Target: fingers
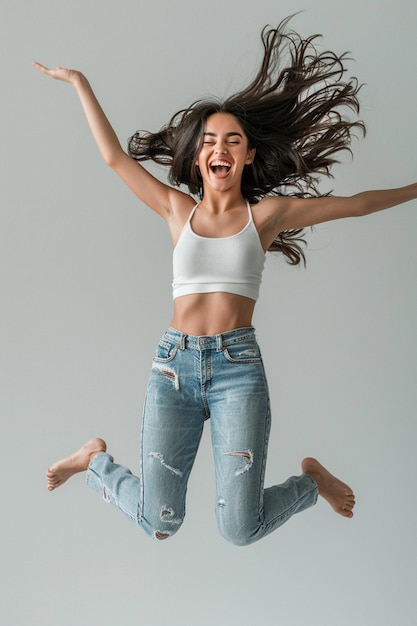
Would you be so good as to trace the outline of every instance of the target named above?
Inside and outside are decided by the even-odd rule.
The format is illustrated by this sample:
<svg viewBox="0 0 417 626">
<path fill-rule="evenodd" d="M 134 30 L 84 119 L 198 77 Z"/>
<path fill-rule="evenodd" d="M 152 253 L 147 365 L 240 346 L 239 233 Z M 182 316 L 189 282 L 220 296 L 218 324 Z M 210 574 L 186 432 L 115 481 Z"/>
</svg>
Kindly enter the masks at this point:
<svg viewBox="0 0 417 626">
<path fill-rule="evenodd" d="M 53 69 L 45 66 L 36 61 L 32 63 L 35 68 L 47 75 L 57 80 L 70 83 L 73 82 L 78 72 L 65 68 L 58 66 Z"/>
<path fill-rule="evenodd" d="M 42 71 L 46 71 L 47 69 L 47 68 L 39 63 L 40 62 L 33 61 L 31 65 L 38 69 Z"/>
<path fill-rule="evenodd" d="M 31 63 L 35 68 L 48 75 L 55 78 L 56 70 L 60 68 L 52 69 L 48 68 L 38 62 L 35 61 Z"/>
</svg>

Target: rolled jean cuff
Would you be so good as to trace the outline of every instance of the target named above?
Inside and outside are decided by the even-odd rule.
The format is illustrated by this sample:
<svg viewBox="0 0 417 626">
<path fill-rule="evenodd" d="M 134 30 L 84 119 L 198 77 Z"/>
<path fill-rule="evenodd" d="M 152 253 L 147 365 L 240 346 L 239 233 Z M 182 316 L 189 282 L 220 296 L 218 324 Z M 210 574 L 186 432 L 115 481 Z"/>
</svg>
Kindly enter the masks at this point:
<svg viewBox="0 0 417 626">
<path fill-rule="evenodd" d="M 308 501 L 310 502 L 309 506 L 311 506 L 315 505 L 318 499 L 319 491 L 318 485 L 316 481 L 311 475 L 307 474 L 303 474 L 302 476 L 308 479 L 308 481 L 312 484 L 313 488 L 309 494 Z"/>
<path fill-rule="evenodd" d="M 102 452 L 94 456 L 89 465 L 87 470 L 86 479 L 86 484 L 92 489 L 98 493 L 102 494 L 103 490 L 103 483 L 101 477 L 102 471 L 105 465 L 109 463 L 113 463 L 114 459 L 111 455 L 105 452 Z"/>
</svg>

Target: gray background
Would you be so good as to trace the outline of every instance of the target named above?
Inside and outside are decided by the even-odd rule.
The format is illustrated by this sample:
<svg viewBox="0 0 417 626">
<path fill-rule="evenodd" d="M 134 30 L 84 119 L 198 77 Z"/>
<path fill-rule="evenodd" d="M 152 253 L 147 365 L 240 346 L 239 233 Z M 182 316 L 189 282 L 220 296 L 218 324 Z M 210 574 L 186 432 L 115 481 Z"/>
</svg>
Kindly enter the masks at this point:
<svg viewBox="0 0 417 626">
<path fill-rule="evenodd" d="M 178 109 L 210 93 L 222 95 L 244 86 L 261 56 L 260 28 L 303 9 L 292 25 L 304 34 L 323 33 L 322 47 L 353 51 L 352 72 L 366 83 L 361 96 L 363 116 L 369 126 L 367 139 L 354 144 L 355 158 L 334 169 L 335 181 L 322 186 L 347 195 L 363 189 L 407 184 L 416 178 L 415 165 L 417 83 L 415 71 L 417 10 L 416 0 L 319 0 L 243 2 L 239 0 L 180 1 L 1 0 L 1 226 L 0 230 L 1 316 L 2 599 L 1 622 L 8 626 L 124 625 L 181 626 L 284 624 L 288 626 L 410 626 L 415 623 L 416 509 L 415 497 L 416 385 L 416 201 L 376 216 L 321 225 L 309 237 L 308 270 L 288 268 L 280 258 L 269 257 L 255 320 L 269 376 L 274 417 L 266 482 L 278 482 L 297 472 L 303 455 L 315 455 L 356 488 L 357 512 L 352 522 L 335 515 L 324 501 L 261 542 L 248 548 L 235 548 L 220 538 L 215 527 L 213 468 L 207 427 L 189 487 L 188 512 L 182 531 L 169 542 L 150 541 L 85 487 L 81 475 L 51 495 L 45 488 L 44 473 L 48 465 L 93 436 L 104 436 L 117 459 L 137 470 L 140 414 L 146 381 L 155 344 L 171 317 L 171 245 L 163 222 L 137 201 L 100 159 L 83 118 L 75 91 L 34 71 L 31 60 L 80 68 L 86 73 L 122 141 L 139 128 L 156 130 Z"/>
</svg>

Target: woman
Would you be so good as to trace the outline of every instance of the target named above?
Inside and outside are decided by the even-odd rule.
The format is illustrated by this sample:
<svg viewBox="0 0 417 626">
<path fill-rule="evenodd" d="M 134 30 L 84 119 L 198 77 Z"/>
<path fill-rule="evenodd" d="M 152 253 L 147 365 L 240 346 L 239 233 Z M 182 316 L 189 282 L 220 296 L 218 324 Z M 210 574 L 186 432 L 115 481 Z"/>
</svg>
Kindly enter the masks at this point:
<svg viewBox="0 0 417 626">
<path fill-rule="evenodd" d="M 281 251 L 292 265 L 304 260 L 300 237 L 303 228 L 325 221 L 369 214 L 417 198 L 417 184 L 397 189 L 359 193 L 349 198 L 319 196 L 315 175 L 329 175 L 337 151 L 349 148 L 354 130 L 365 131 L 361 121 L 351 121 L 343 114 L 348 109 L 359 112 L 357 80 L 345 80 L 344 56 L 316 50 L 313 36 L 305 40 L 295 33 L 286 31 L 287 19 L 276 28 L 263 30 L 264 59 L 256 78 L 246 89 L 222 102 L 198 102 L 177 113 L 159 133 L 137 133 L 130 139 L 128 154 L 123 151 L 86 78 L 80 72 L 63 68 L 49 69 L 35 62 L 34 66 L 50 77 L 70 83 L 77 91 L 102 157 L 144 203 L 166 220 L 174 244 L 173 319 L 156 350 L 146 396 L 141 437 L 141 472 L 139 478 L 112 460 L 102 439 L 91 439 L 78 452 L 54 464 L 47 472 L 48 489 L 52 491 L 75 473 L 87 470 L 87 483 L 151 536 L 162 540 L 176 533 L 184 519 L 186 487 L 206 418 L 210 418 L 216 477 L 216 513 L 220 534 L 236 545 L 248 545 L 273 531 L 293 515 L 313 505 L 321 494 L 340 515 L 351 519 L 355 500 L 352 490 L 311 457 L 302 461 L 302 475 L 289 478 L 284 484 L 263 488 L 270 419 L 268 390 L 252 319 L 261 281 L 265 255 L 267 250 Z M 170 167 L 171 187 L 157 180 L 139 164 L 148 158 Z M 177 188 L 188 185 L 189 195 Z"/>
</svg>

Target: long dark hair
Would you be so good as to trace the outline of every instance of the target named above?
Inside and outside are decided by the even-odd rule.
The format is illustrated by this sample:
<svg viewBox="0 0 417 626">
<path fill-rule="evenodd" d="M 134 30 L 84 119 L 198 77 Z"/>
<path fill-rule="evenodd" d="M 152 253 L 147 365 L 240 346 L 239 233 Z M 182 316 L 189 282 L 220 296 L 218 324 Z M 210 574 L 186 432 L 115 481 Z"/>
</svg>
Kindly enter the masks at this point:
<svg viewBox="0 0 417 626">
<path fill-rule="evenodd" d="M 130 156 L 139 161 L 151 160 L 170 167 L 169 180 L 174 185 L 186 184 L 191 194 L 203 197 L 202 179 L 195 163 L 201 146 L 205 123 L 209 116 L 217 112 L 230 113 L 237 118 L 248 139 L 248 148 L 257 148 L 254 162 L 245 166 L 241 186 L 242 196 L 253 205 L 266 195 L 289 195 L 301 197 L 317 197 L 321 195 L 318 189 L 319 177 L 323 175 L 331 177 L 331 166 L 338 161 L 334 154 L 343 150 L 351 151 L 350 145 L 355 130 L 365 133 L 365 125 L 359 120 L 351 121 L 348 116 L 349 111 L 357 115 L 359 111 L 358 93 L 360 86 L 355 77 L 345 78 L 347 54 L 338 55 L 331 51 L 318 52 L 314 42 L 321 35 L 313 35 L 304 40 L 297 32 L 287 30 L 288 17 L 275 28 L 265 27 L 261 36 L 264 52 L 261 66 L 253 81 L 246 88 L 224 100 L 200 100 L 175 114 L 158 133 L 137 132 L 129 139 L 128 148 Z M 306 259 L 301 246 L 303 229 L 291 229 L 279 234 L 268 250 L 282 252 L 290 263 L 295 265 Z"/>
</svg>

